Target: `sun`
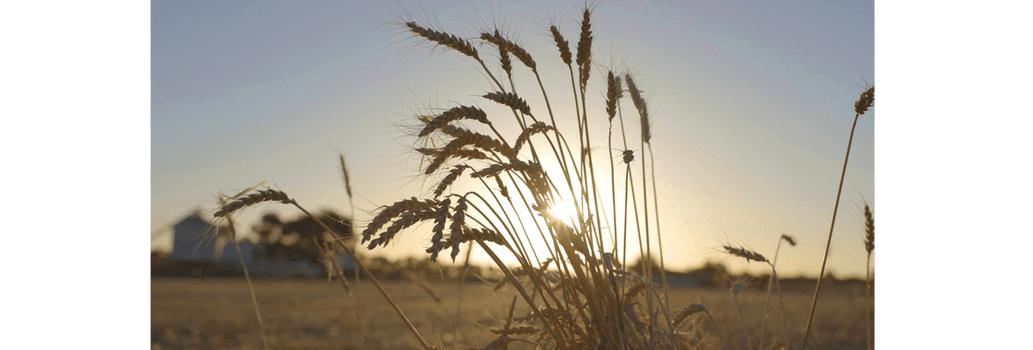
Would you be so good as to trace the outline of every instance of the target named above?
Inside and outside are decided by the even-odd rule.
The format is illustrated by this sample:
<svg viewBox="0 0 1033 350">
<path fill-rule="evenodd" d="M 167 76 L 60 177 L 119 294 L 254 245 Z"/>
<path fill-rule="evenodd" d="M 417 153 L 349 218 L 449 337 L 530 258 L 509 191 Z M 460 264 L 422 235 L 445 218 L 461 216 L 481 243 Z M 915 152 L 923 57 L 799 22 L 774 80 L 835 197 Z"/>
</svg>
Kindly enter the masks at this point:
<svg viewBox="0 0 1033 350">
<path fill-rule="evenodd" d="M 550 208 L 550 213 L 558 219 L 562 221 L 570 227 L 576 227 L 575 223 L 578 221 L 576 207 L 571 203 L 563 199 L 557 199 Z"/>
</svg>

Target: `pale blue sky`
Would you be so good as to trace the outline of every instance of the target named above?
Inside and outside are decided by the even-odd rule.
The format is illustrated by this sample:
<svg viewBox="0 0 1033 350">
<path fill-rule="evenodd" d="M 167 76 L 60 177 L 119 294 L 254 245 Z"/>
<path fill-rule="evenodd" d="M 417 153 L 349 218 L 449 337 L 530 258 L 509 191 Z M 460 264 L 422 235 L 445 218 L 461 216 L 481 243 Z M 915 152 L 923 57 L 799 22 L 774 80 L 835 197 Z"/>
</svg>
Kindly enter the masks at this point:
<svg viewBox="0 0 1033 350">
<path fill-rule="evenodd" d="M 403 9 L 425 24 L 429 15 L 443 30 L 466 37 L 476 37 L 479 23 L 501 18 L 538 62 L 549 95 L 568 97 L 570 79 L 542 25 L 554 17 L 574 48 L 581 2 L 552 3 L 374 2 L 200 2 L 158 1 L 152 2 L 152 150 L 151 228 L 156 232 L 196 207 L 214 210 L 215 194 L 245 188 L 267 179 L 311 209 L 332 208 L 348 213 L 336 156 L 342 151 L 348 159 L 360 211 L 417 194 L 420 181 L 410 182 L 417 166 L 405 147 L 412 140 L 394 125 L 408 123 L 415 108 L 489 104 L 477 97 L 492 88 L 474 61 L 420 42 L 394 24 L 403 16 Z M 796 235 L 801 245 L 783 251 L 778 263 L 783 274 L 815 274 L 819 268 L 851 122 L 862 79 L 874 83 L 874 5 L 870 2 L 607 2 L 598 3 L 593 16 L 596 68 L 589 86 L 590 111 L 603 121 L 601 67 L 630 68 L 648 101 L 653 125 L 666 259 L 670 268 L 685 268 L 709 259 L 746 266 L 715 251 L 726 240 L 742 243 L 764 254 L 772 254 L 779 233 Z M 859 210 L 862 200 L 874 203 L 874 120 L 879 104 L 858 121 L 828 268 L 839 274 L 863 275 L 864 259 Z M 425 244 L 426 232 L 413 231 L 385 255 L 417 254 Z M 271 205 L 249 210 L 240 220 L 249 224 L 266 211 L 281 211 L 283 217 L 298 215 L 288 208 Z M 517 67 L 517 89 L 534 82 Z M 545 108 L 537 99 L 529 98 L 532 108 Z M 370 216 L 361 211 L 356 215 L 360 223 Z M 480 48 L 486 58 L 494 49 Z"/>
</svg>

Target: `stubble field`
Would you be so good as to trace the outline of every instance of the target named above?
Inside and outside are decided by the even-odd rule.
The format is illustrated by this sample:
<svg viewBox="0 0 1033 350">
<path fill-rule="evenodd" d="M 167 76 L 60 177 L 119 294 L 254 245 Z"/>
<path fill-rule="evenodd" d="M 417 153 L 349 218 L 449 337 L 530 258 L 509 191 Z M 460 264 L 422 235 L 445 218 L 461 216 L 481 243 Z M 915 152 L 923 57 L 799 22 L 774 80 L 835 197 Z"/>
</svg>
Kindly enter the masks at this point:
<svg viewBox="0 0 1033 350">
<path fill-rule="evenodd" d="M 270 349 L 416 349 L 418 343 L 370 282 L 351 287 L 358 304 L 357 308 L 337 281 L 299 280 L 254 280 L 255 292 L 266 327 Z M 243 279 L 151 279 L 151 349 L 262 349 L 262 342 L 247 286 Z M 384 287 L 430 344 L 446 349 L 480 348 L 497 337 L 489 329 L 500 328 L 515 293 L 511 287 L 495 292 L 490 284 L 475 282 L 466 283 L 462 293 L 460 314 L 457 318 L 457 304 L 460 300 L 460 286 L 455 283 L 431 283 L 430 287 L 440 303 L 412 281 L 385 281 Z M 852 290 L 828 290 L 823 289 L 822 300 L 815 314 L 816 329 L 812 329 L 810 348 L 847 349 L 865 349 L 864 293 Z M 731 349 L 748 349 L 743 325 L 728 288 L 671 288 L 671 308 L 677 310 L 689 302 L 701 301 L 710 309 Z M 754 348 L 758 348 L 765 301 L 765 286 L 758 283 L 741 292 L 739 298 Z M 789 335 L 794 348 L 801 344 L 812 292 L 785 292 L 784 297 Z M 778 298 L 772 297 L 764 349 L 772 348 L 783 341 L 783 333 Z M 708 336 L 702 348 L 724 349 L 711 322 L 699 314 L 693 320 Z M 511 348 L 534 348 L 532 343 L 514 342 Z M 526 305 L 517 302 L 516 315 L 527 314 Z M 364 325 L 360 326 L 356 316 L 357 309 Z"/>
</svg>

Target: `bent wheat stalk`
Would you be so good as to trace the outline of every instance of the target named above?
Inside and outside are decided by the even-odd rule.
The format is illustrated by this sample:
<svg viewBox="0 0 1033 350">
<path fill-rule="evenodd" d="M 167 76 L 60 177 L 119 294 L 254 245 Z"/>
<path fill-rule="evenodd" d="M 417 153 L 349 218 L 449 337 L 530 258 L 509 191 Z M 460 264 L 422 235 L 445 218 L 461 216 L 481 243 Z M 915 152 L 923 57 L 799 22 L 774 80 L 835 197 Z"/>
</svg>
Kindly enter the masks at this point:
<svg viewBox="0 0 1033 350">
<path fill-rule="evenodd" d="M 764 347 L 764 340 L 766 336 L 766 325 L 768 318 L 769 306 L 772 286 L 777 283 L 777 276 L 774 272 L 778 258 L 782 241 L 786 241 L 792 246 L 796 246 L 796 239 L 789 235 L 782 234 L 776 246 L 776 251 L 771 263 L 773 271 L 772 277 L 768 279 L 768 289 L 766 295 L 766 300 L 764 310 L 764 315 L 762 323 L 762 330 L 760 343 L 759 345 L 762 350 Z M 780 298 L 781 310 L 783 321 L 783 329 L 786 334 L 786 341 L 788 345 L 788 336 L 786 326 L 786 320 L 784 304 L 781 297 L 781 292 L 779 289 L 778 291 Z"/>
</svg>

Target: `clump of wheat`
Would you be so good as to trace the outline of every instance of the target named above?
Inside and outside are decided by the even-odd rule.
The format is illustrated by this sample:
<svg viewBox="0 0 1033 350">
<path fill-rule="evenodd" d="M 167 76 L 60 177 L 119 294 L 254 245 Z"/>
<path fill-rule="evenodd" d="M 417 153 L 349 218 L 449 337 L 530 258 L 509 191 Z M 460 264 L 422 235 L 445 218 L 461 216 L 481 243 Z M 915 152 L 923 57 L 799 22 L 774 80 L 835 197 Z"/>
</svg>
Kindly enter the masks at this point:
<svg viewBox="0 0 1033 350">
<path fill-rule="evenodd" d="M 499 30 L 482 30 L 476 39 L 465 39 L 406 20 L 403 26 L 417 38 L 476 59 L 495 84 L 483 98 L 509 108 L 520 126 L 514 140 L 493 126 L 501 118 L 464 104 L 436 115 L 417 118 L 422 124 L 414 136 L 419 139 L 444 140 L 443 146 L 416 149 L 427 161 L 420 172 L 431 177 L 442 169 L 451 169 L 434 187 L 431 198 L 404 199 L 379 210 L 361 235 L 371 250 L 397 237 L 399 231 L 421 222 L 432 222 L 430 247 L 426 250 L 433 260 L 446 249 L 454 261 L 464 242 L 472 242 L 488 254 L 505 276 L 495 288 L 514 287 L 523 303 L 513 303 L 503 328 L 493 330 L 499 336 L 484 348 L 504 348 L 515 339 L 525 339 L 544 348 L 646 348 L 661 345 L 665 348 L 686 348 L 690 337 L 675 326 L 685 320 L 674 318 L 666 304 L 666 274 L 662 292 L 652 282 L 651 268 L 642 274 L 627 270 L 626 236 L 639 237 L 642 261 L 653 261 L 654 249 L 659 248 L 661 267 L 663 263 L 662 242 L 650 242 L 652 234 L 659 235 L 659 225 L 649 221 L 649 213 L 657 210 L 655 175 L 650 178 L 643 160 L 641 176 L 633 176 L 629 153 L 623 151 L 625 174 L 610 173 L 611 189 L 619 181 L 633 197 L 636 185 L 642 187 L 641 200 L 617 207 L 615 191 L 609 208 L 605 206 L 595 172 L 589 125 L 605 121 L 613 135 L 615 121 L 620 121 L 619 135 L 627 141 L 620 102 L 623 96 L 622 81 L 626 81 L 640 122 L 640 143 L 649 145 L 651 138 L 645 100 L 629 74 L 606 71 L 606 118 L 594 116 L 586 110 L 593 63 L 591 10 L 582 11 L 576 50 L 572 53 L 559 28 L 550 25 L 548 33 L 558 47 L 560 61 L 569 67 L 578 128 L 576 144 L 557 126 L 551 103 L 539 76 L 537 62 L 516 40 L 502 35 Z M 534 91 L 514 91 L 510 55 L 520 61 L 538 81 L 546 108 L 533 110 L 526 97 L 537 97 Z M 509 87 L 498 81 L 474 48 L 476 40 L 499 51 L 499 64 L 510 80 Z M 639 226 L 619 228 L 603 224 L 603 212 L 624 213 L 624 222 L 639 216 L 639 201 L 645 204 Z M 464 193 L 448 192 L 458 182 L 479 184 L 480 188 Z M 567 219 L 556 214 L 563 202 L 573 206 L 574 217 Z M 469 123 L 490 128 L 491 134 L 482 134 L 463 125 Z M 513 267 L 503 263 L 502 255 L 518 261 Z M 538 248 L 530 242 L 539 238 L 549 243 Z M 517 308 L 527 310 L 525 316 L 513 317 Z M 653 183 L 653 204 L 646 192 Z M 538 117 L 548 114 L 548 121 Z"/>
</svg>

